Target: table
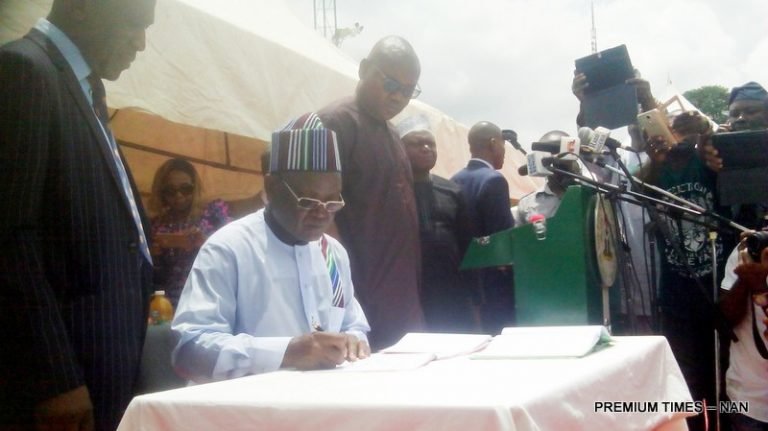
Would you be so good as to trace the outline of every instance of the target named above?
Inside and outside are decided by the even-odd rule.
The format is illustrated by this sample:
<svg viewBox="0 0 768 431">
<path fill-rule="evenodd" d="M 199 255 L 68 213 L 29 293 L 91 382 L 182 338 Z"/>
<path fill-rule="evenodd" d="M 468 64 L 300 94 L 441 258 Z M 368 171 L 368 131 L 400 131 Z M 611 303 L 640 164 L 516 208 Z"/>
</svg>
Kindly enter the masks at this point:
<svg viewBox="0 0 768 431">
<path fill-rule="evenodd" d="M 691 397 L 665 338 L 657 336 L 640 337 L 616 337 L 614 345 L 579 359 L 482 360 L 459 357 L 432 362 L 418 369 L 389 372 L 282 371 L 138 396 L 130 404 L 117 430 L 249 430 L 268 429 L 291 430 L 665 430 L 687 429 L 684 418 L 692 414 L 664 412 L 662 401 L 691 402 Z M 628 408 L 656 405 L 659 411 L 655 413 L 595 411 L 595 402 L 626 402 Z"/>
</svg>

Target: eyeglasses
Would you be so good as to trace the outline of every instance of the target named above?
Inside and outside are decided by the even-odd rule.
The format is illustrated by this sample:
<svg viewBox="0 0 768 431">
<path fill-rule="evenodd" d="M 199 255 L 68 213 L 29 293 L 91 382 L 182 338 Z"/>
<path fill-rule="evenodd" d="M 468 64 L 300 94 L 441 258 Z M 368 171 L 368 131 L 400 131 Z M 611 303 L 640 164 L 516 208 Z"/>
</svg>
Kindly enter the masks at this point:
<svg viewBox="0 0 768 431">
<path fill-rule="evenodd" d="M 321 201 L 316 199 L 303 197 L 298 197 L 288 183 L 281 178 L 280 180 L 286 187 L 296 200 L 297 206 L 300 210 L 307 211 L 311 211 L 321 206 L 329 213 L 334 213 L 342 209 L 345 205 L 342 195 L 339 195 L 339 201 Z"/>
<path fill-rule="evenodd" d="M 383 89 L 388 93 L 393 93 L 398 92 L 407 98 L 412 99 L 416 98 L 420 95 L 421 91 L 420 87 L 418 83 L 413 86 L 408 86 L 401 84 L 401 83 L 385 74 L 375 63 L 370 63 L 381 75 L 383 79 Z"/>
<path fill-rule="evenodd" d="M 186 183 L 178 187 L 167 186 L 162 189 L 161 192 L 164 196 L 168 197 L 172 197 L 179 193 L 185 196 L 189 196 L 193 194 L 194 190 L 194 185 Z"/>
</svg>

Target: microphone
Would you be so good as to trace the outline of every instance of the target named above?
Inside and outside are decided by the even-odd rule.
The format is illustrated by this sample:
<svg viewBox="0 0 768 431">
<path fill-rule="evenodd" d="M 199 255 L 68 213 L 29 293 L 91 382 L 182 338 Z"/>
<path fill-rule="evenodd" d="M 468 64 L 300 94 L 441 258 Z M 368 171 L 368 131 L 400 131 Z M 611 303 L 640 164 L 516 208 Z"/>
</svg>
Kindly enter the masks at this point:
<svg viewBox="0 0 768 431">
<path fill-rule="evenodd" d="M 559 154 L 559 157 L 564 157 L 572 159 L 576 159 L 578 154 L 580 153 L 581 141 L 578 137 L 562 136 L 559 141 L 537 142 L 532 143 L 532 150 L 535 151 L 546 152 L 552 154 Z"/>
<path fill-rule="evenodd" d="M 533 151 L 546 152 L 552 154 L 556 154 L 560 152 L 560 142 L 551 141 L 553 142 L 536 142 L 532 143 L 531 147 Z"/>
<path fill-rule="evenodd" d="M 581 127 L 578 131 L 578 137 L 583 143 L 583 147 L 586 151 L 596 153 L 601 153 L 606 143 L 610 136 L 610 130 L 603 127 L 598 127 L 594 130 L 587 127 Z"/>
<path fill-rule="evenodd" d="M 523 154 L 523 155 L 527 155 L 527 153 L 521 146 L 517 138 L 517 134 L 514 130 L 508 129 L 502 129 L 502 137 L 505 141 L 509 142 L 512 146 Z"/>
<path fill-rule="evenodd" d="M 557 157 L 553 156 L 545 156 L 549 153 L 538 151 L 533 151 L 527 154 L 526 159 L 527 164 L 519 167 L 517 172 L 521 176 L 541 177 L 553 175 L 553 172 L 548 169 L 550 167 L 554 164 Z"/>
<path fill-rule="evenodd" d="M 634 148 L 623 146 L 621 142 L 610 137 L 610 130 L 603 127 L 598 127 L 594 130 L 588 127 L 581 127 L 578 131 L 578 138 L 584 143 L 583 146 L 586 151 L 596 153 L 602 153 L 606 147 L 612 151 L 620 148 L 627 151 L 638 152 Z"/>
</svg>

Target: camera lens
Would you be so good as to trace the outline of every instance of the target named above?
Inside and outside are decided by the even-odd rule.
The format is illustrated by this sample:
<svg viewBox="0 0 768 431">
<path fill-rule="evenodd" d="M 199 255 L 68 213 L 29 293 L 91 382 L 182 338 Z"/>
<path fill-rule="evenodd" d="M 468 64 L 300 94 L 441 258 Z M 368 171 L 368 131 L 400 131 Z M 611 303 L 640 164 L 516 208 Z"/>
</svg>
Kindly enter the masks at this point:
<svg viewBox="0 0 768 431">
<path fill-rule="evenodd" d="M 754 262 L 760 262 L 760 258 L 762 251 L 768 244 L 768 232 L 756 232 L 747 236 L 746 243 L 747 249 Z"/>
</svg>

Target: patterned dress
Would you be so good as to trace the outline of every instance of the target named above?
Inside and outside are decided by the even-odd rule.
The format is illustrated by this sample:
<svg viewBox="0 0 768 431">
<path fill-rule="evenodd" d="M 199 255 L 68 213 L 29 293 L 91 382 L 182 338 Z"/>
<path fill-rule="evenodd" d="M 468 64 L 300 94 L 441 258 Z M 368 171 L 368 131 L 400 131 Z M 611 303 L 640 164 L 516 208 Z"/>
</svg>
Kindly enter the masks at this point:
<svg viewBox="0 0 768 431">
<path fill-rule="evenodd" d="M 175 308 L 191 267 L 198 252 L 199 246 L 189 250 L 180 248 L 163 248 L 159 255 L 153 256 L 154 265 L 153 284 L 155 290 L 165 290 L 165 294 L 170 300 Z M 157 234 L 180 233 L 196 229 L 201 232 L 204 238 L 208 238 L 211 234 L 230 221 L 229 206 L 222 200 L 218 199 L 209 203 L 199 219 L 180 223 L 163 223 L 159 217 L 152 220 L 152 235 L 154 238 Z"/>
</svg>

